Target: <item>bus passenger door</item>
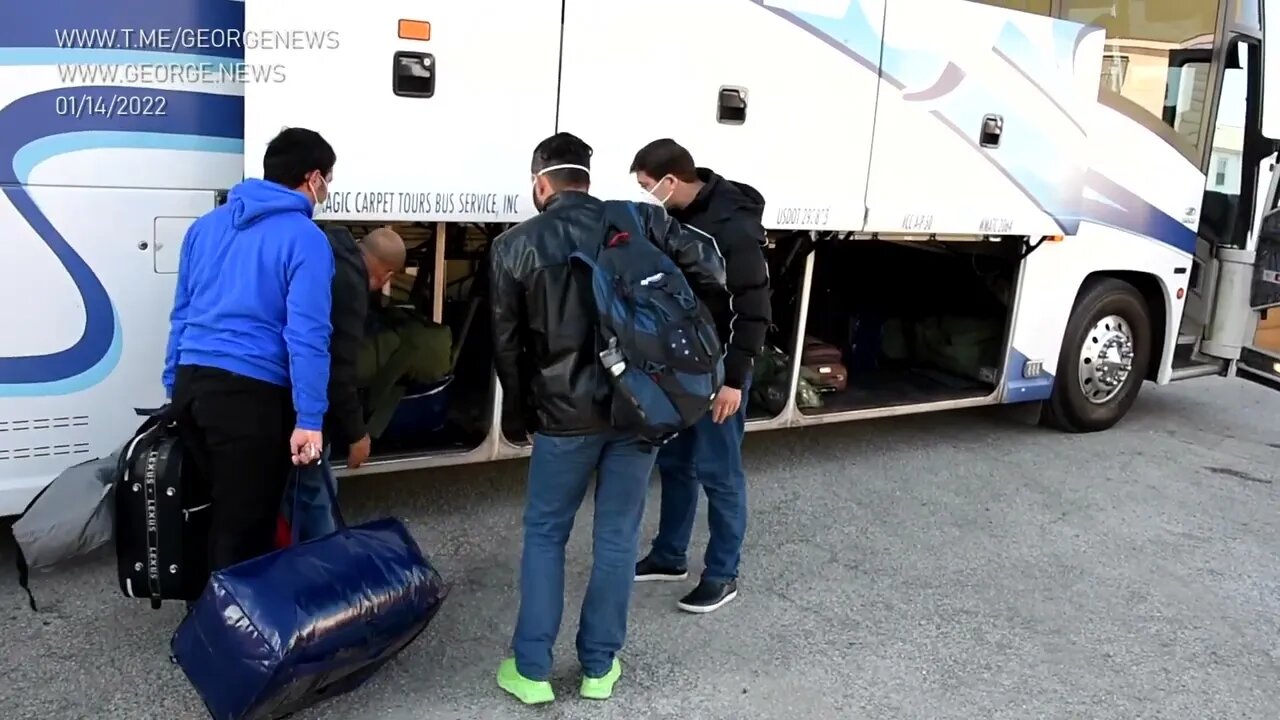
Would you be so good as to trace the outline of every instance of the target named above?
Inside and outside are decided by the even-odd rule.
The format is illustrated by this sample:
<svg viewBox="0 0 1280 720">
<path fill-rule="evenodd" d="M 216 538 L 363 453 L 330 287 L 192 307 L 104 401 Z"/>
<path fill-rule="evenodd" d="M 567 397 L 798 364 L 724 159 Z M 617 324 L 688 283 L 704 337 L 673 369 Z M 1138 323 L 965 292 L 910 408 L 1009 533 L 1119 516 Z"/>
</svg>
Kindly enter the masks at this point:
<svg viewBox="0 0 1280 720">
<path fill-rule="evenodd" d="M 1246 336 L 1236 369 L 1239 377 L 1256 382 L 1272 389 L 1280 390 L 1280 206 L 1280 165 L 1275 154 L 1269 156 L 1270 178 L 1260 177 L 1258 187 L 1267 186 L 1264 202 L 1260 196 L 1258 213 L 1255 218 L 1254 265 L 1249 291 L 1249 315 L 1246 326 Z M 1263 71 L 1261 81 L 1261 136 L 1271 143 L 1280 142 L 1280 53 L 1273 47 L 1263 54 Z M 1280 8 L 1273 2 L 1262 15 L 1263 35 L 1273 43 L 1280 39 Z M 1245 2 L 1243 6 L 1250 7 L 1253 3 Z"/>
<path fill-rule="evenodd" d="M 1232 273 L 1231 262 L 1244 244 L 1246 219 L 1241 206 L 1253 196 L 1250 182 L 1258 177 L 1246 164 L 1244 143 L 1246 119 L 1250 111 L 1250 99 L 1256 107 L 1258 92 L 1250 77 L 1250 68 L 1258 72 L 1256 40 L 1237 38 L 1228 41 L 1228 50 L 1215 66 L 1214 49 L 1206 43 L 1170 52 L 1168 116 L 1189 118 L 1181 126 L 1186 132 L 1207 132 L 1205 144 L 1211 149 L 1205 172 L 1205 185 L 1199 210 L 1195 252 L 1186 282 L 1186 296 L 1173 363 L 1173 380 L 1219 372 L 1224 362 L 1237 359 L 1240 345 L 1240 330 L 1226 327 L 1222 314 L 1215 315 L 1222 273 Z M 1211 115 L 1207 106 L 1199 115 L 1200 126 L 1212 118 L 1214 123 L 1205 130 L 1196 124 L 1197 113 L 1190 106 L 1196 96 L 1194 89 L 1203 87 L 1205 95 L 1211 97 L 1216 73 L 1221 77 Z"/>
<path fill-rule="evenodd" d="M 1275 168 L 1272 176 L 1265 211 L 1257 233 L 1253 272 L 1249 288 L 1249 310 L 1245 327 L 1245 337 L 1237 365 L 1237 376 L 1280 391 L 1280 209 L 1277 205 L 1276 193 L 1280 178 L 1280 168 Z"/>
<path fill-rule="evenodd" d="M 1204 266 L 1206 288 L 1196 288 L 1205 302 L 1205 321 L 1195 356 L 1227 361 L 1238 376 L 1280 390 L 1280 211 L 1277 207 L 1279 184 L 1276 174 L 1276 138 L 1267 137 L 1265 123 L 1260 122 L 1265 102 L 1260 44 L 1255 38 L 1233 37 L 1223 58 L 1224 74 L 1200 229 L 1201 241 L 1212 243 L 1212 258 Z M 1194 321 L 1190 304 L 1184 321 Z M 1280 126 L 1272 131 L 1280 136 Z"/>
</svg>

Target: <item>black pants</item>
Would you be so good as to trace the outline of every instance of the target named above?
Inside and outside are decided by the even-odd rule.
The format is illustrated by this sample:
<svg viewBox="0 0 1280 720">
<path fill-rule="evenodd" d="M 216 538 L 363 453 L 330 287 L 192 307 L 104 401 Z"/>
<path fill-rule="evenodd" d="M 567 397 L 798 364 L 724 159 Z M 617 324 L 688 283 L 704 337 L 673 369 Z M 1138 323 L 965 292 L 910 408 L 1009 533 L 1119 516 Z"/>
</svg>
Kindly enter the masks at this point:
<svg viewBox="0 0 1280 720">
<path fill-rule="evenodd" d="M 183 407 L 180 423 L 184 440 L 194 459 L 198 476 L 210 487 L 212 501 L 209 549 L 211 569 L 215 571 L 269 552 L 274 549 L 274 534 L 285 486 L 292 470 L 289 442 L 295 420 L 290 389 L 218 369 L 198 366 L 179 366 L 175 384 L 174 403 Z"/>
</svg>

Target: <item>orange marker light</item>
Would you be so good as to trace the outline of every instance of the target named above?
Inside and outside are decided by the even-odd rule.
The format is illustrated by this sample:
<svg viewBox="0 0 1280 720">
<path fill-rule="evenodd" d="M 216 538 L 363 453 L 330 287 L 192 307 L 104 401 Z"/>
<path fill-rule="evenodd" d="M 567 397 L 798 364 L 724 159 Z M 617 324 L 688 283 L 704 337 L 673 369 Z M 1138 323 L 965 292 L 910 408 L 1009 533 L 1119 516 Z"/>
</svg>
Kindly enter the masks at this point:
<svg viewBox="0 0 1280 720">
<path fill-rule="evenodd" d="M 431 36 L 431 24 L 426 21 L 400 19 L 398 22 L 398 34 L 399 38 L 409 40 L 429 41 Z"/>
</svg>

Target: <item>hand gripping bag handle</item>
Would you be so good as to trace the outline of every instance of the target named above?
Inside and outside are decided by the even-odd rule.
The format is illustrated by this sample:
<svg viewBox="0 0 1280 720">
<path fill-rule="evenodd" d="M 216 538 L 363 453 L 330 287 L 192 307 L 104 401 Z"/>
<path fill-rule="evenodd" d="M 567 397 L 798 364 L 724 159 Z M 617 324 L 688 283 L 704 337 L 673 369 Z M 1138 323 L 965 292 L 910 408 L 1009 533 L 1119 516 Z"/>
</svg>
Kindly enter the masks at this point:
<svg viewBox="0 0 1280 720">
<path fill-rule="evenodd" d="M 292 486 L 293 498 L 291 509 L 290 535 L 291 545 L 299 542 L 300 524 L 298 520 L 299 499 L 300 495 L 300 484 L 304 473 L 313 473 L 319 476 L 320 482 L 329 498 L 332 518 L 338 531 L 346 529 L 347 525 L 339 507 L 337 497 L 331 484 L 323 474 L 321 460 L 314 463 L 297 467 L 291 475 L 290 482 Z"/>
</svg>

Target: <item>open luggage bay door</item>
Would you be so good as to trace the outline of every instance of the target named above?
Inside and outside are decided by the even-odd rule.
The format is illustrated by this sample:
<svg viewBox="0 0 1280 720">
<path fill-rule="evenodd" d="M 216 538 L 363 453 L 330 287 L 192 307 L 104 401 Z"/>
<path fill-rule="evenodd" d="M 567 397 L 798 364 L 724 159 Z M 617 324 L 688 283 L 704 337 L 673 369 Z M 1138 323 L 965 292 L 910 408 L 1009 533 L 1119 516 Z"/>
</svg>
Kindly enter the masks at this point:
<svg viewBox="0 0 1280 720">
<path fill-rule="evenodd" d="M 636 152 L 652 140 L 671 137 L 689 149 L 698 163 L 729 179 L 746 183 L 764 195 L 764 226 L 779 229 L 859 231 L 863 227 L 868 163 L 878 81 L 875 59 L 880 56 L 880 40 L 873 30 L 883 23 L 883 9 L 862 10 L 877 0 L 566 0 L 559 128 L 579 135 L 597 150 L 593 158 L 593 189 L 602 198 L 637 199 L 641 196 L 629 168 Z M 847 16 L 850 32 L 828 36 L 813 23 Z"/>
<path fill-rule="evenodd" d="M 866 232 L 1050 236 L 1075 234 L 1079 225 L 1084 184 L 1089 167 L 1089 129 L 1094 121 L 1105 32 L 1100 28 L 961 0 L 920 0 L 885 3 L 880 78 L 866 202 L 868 210 Z M 841 25 L 818 25 L 834 37 L 849 31 Z"/>
<path fill-rule="evenodd" d="M 1280 206 L 1280 155 L 1271 154 L 1262 168 L 1270 167 L 1272 172 L 1265 197 L 1259 193 L 1261 218 L 1255 227 L 1253 262 L 1253 273 L 1249 290 L 1249 305 L 1253 315 L 1246 323 L 1245 337 L 1236 366 L 1238 376 L 1280 391 Z M 1260 86 L 1261 101 L 1259 129 L 1261 136 L 1272 143 L 1270 154 L 1280 148 L 1280 53 L 1274 51 L 1263 53 L 1263 74 L 1254 87 Z M 1280 15 L 1268 6 L 1262 17 L 1264 35 L 1270 37 L 1280 34 Z M 1264 187 L 1265 179 L 1257 185 Z"/>
<path fill-rule="evenodd" d="M 357 220 L 512 222 L 533 215 L 528 162 L 534 145 L 555 131 L 561 0 L 380 1 L 375 3 L 322 2 L 303 6 L 266 0 L 247 0 L 245 14 L 245 176 L 261 176 L 265 146 L 283 127 L 298 126 L 315 130 L 332 144 L 338 159 L 329 196 L 318 219 Z"/>
</svg>

